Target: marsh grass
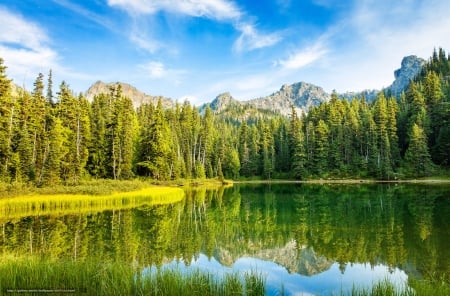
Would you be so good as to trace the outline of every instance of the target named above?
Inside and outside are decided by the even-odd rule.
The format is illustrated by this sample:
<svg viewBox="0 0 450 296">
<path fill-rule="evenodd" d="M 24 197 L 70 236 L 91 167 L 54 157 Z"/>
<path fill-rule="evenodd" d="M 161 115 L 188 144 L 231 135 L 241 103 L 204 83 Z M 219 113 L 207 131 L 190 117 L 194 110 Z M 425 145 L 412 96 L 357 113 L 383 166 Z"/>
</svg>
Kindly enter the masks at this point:
<svg viewBox="0 0 450 296">
<path fill-rule="evenodd" d="M 368 288 L 362 288 L 354 286 L 349 294 L 341 293 L 341 295 L 364 296 L 434 296 L 446 296 L 450 295 L 450 284 L 443 277 L 438 280 L 434 279 L 430 280 L 424 280 L 410 279 L 408 284 L 397 286 L 387 280 L 385 280 L 375 283 L 372 287 Z"/>
<path fill-rule="evenodd" d="M 57 194 L 50 194 L 28 195 L 4 199 L 0 199 L 0 216 L 7 218 L 15 218 L 33 215 L 78 213 L 98 211 L 129 208 L 145 205 L 157 205 L 177 202 L 183 199 L 184 195 L 184 191 L 179 188 L 154 186 L 141 189 L 136 191 L 126 192 L 118 192 L 107 195 Z"/>
<path fill-rule="evenodd" d="M 176 269 L 165 269 L 150 273 L 137 272 L 131 264 L 125 263 L 97 261 L 82 262 L 74 261 L 54 261 L 42 258 L 24 257 L 18 258 L 12 256 L 8 258 L 3 257 L 0 263 L 0 293 L 15 295 L 7 291 L 28 290 L 69 290 L 74 291 L 69 295 L 199 295 L 203 296 L 228 295 L 265 295 L 264 280 L 260 274 L 250 272 L 243 276 L 238 273 L 227 274 L 221 278 L 211 273 L 198 270 L 188 274 L 183 273 Z M 20 293 L 20 295 L 36 295 L 32 293 Z"/>
<path fill-rule="evenodd" d="M 262 275 L 255 272 L 250 272 L 242 274 L 238 273 L 227 273 L 221 277 L 212 273 L 203 271 L 197 269 L 188 273 L 184 273 L 177 269 L 159 269 L 141 275 L 136 286 L 137 286 L 138 295 L 165 295 L 200 295 L 204 296 L 227 295 L 245 295 L 249 296 L 254 295 L 265 295 L 265 280 Z"/>
<path fill-rule="evenodd" d="M 243 273 L 227 273 L 222 276 L 208 272 L 196 269 L 188 273 L 175 268 L 155 269 L 150 272 L 145 272 L 129 263 L 97 260 L 83 261 L 61 260 L 54 260 L 36 257 L 20 257 L 3 255 L 0 262 L 0 294 L 15 295 L 6 291 L 23 290 L 70 290 L 75 292 L 68 295 L 190 295 L 213 296 L 218 295 L 263 295 L 267 293 L 264 275 L 255 271 Z M 435 295 L 439 296 L 450 295 L 450 286 L 443 276 L 441 279 L 431 280 L 409 280 L 408 284 L 397 286 L 387 280 L 380 281 L 368 288 L 354 286 L 352 290 L 331 295 L 374 296 L 396 296 Z M 284 295 L 284 290 L 281 286 L 278 295 Z M 20 293 L 20 295 L 36 295 L 36 293 Z M 60 295 L 55 292 L 51 295 Z"/>
</svg>

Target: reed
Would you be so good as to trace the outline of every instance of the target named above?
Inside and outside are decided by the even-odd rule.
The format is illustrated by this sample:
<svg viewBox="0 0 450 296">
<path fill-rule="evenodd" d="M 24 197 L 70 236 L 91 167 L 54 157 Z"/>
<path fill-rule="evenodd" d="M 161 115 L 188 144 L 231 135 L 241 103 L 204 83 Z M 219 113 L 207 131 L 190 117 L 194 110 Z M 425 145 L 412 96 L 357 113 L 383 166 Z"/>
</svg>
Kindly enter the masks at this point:
<svg viewBox="0 0 450 296">
<path fill-rule="evenodd" d="M 131 264 L 115 262 L 91 261 L 87 262 L 69 261 L 53 261 L 41 258 L 8 257 L 0 262 L 0 292 L 7 293 L 18 291 L 31 291 L 20 295 L 37 295 L 30 290 L 65 291 L 71 291 L 70 295 L 193 295 L 210 296 L 221 295 L 265 295 L 264 282 L 261 275 L 251 272 L 243 276 L 239 273 L 227 274 L 222 278 L 210 273 L 198 270 L 190 273 L 184 273 L 176 269 L 165 269 L 150 273 L 137 272 Z"/>
<path fill-rule="evenodd" d="M 435 279 L 429 280 L 424 280 L 410 279 L 408 284 L 397 286 L 387 280 L 385 280 L 375 283 L 372 287 L 366 288 L 362 288 L 354 286 L 349 294 L 341 293 L 341 295 L 364 296 L 434 296 L 445 296 L 450 295 L 450 284 L 443 278 L 436 280 Z"/>
<path fill-rule="evenodd" d="M 0 216 L 7 218 L 15 218 L 33 215 L 64 214 L 90 212 L 117 209 L 131 208 L 143 205 L 156 205 L 174 203 L 183 199 L 184 193 L 183 189 L 168 187 L 160 187 L 154 186 L 130 192 L 118 192 L 108 195 L 59 194 L 28 195 L 4 199 L 0 199 Z"/>
</svg>

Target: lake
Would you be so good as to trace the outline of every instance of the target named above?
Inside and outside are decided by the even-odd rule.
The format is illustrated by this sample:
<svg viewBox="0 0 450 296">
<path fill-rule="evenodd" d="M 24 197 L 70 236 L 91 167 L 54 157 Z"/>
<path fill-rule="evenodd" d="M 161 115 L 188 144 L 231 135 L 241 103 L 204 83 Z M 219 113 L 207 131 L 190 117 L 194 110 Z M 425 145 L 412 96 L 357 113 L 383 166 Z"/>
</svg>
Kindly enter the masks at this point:
<svg viewBox="0 0 450 296">
<path fill-rule="evenodd" d="M 334 295 L 351 290 L 353 286 L 368 287 L 382 279 L 401 285 L 411 279 L 450 278 L 450 185 L 392 184 L 355 185 L 341 184 L 320 185 L 316 184 L 241 184 L 219 189 L 186 189 L 184 200 L 164 205 L 143 205 L 132 208 L 75 213 L 54 212 L 38 216 L 12 215 L 0 218 L 0 256 L 33 256 L 61 260 L 69 259 L 78 261 L 101 260 L 131 263 L 143 273 L 152 272 L 156 269 L 176 268 L 186 273 L 196 269 L 206 270 L 219 277 L 228 273 L 257 271 L 265 277 L 269 296 L 283 291 L 285 295 Z"/>
</svg>

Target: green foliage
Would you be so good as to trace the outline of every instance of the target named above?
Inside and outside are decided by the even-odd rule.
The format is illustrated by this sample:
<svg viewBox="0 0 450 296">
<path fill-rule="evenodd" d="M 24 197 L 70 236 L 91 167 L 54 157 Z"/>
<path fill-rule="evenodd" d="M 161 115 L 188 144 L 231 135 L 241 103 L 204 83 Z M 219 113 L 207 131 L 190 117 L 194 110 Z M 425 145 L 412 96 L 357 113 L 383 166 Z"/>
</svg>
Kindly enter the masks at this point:
<svg viewBox="0 0 450 296">
<path fill-rule="evenodd" d="M 81 96 L 75 96 L 66 82 L 62 82 L 55 100 L 52 89 L 52 71 L 48 75 L 46 96 L 44 96 L 44 75 L 38 73 L 32 93 L 22 89 L 15 95 L 11 95 L 11 81 L 6 77 L 4 62 L 0 59 L 0 180 L 8 182 L 28 182 L 40 185 L 56 183 L 78 183 L 84 178 L 130 179 L 136 176 L 146 176 L 160 181 L 196 178 L 260 178 L 271 179 L 275 176 L 292 177 L 296 179 L 366 177 L 387 180 L 402 177 L 415 177 L 430 174 L 436 165 L 448 170 L 450 163 L 450 63 L 444 51 L 439 49 L 400 98 L 386 97 L 382 91 L 371 104 L 362 99 L 342 100 L 333 92 L 330 101 L 310 108 L 307 114 L 297 114 L 293 106 L 290 119 L 276 113 L 234 104 L 215 114 L 209 105 L 199 111 L 187 101 L 170 109 L 164 109 L 161 100 L 156 104 L 147 102 L 135 109 L 131 100 L 123 95 L 120 84 L 111 86 L 109 93 L 98 94 L 90 103 Z M 424 171 L 418 172 L 418 158 Z"/>
</svg>

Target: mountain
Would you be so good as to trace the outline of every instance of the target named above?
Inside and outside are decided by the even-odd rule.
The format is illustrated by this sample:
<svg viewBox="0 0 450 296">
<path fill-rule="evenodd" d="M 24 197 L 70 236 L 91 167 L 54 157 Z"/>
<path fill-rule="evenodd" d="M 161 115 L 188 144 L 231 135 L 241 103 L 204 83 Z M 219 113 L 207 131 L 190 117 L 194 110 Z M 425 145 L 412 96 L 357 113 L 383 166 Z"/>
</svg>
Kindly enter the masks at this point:
<svg viewBox="0 0 450 296">
<path fill-rule="evenodd" d="M 301 82 L 290 85 L 283 85 L 279 91 L 275 92 L 268 96 L 248 101 L 246 103 L 260 109 L 276 110 L 285 115 L 291 114 L 291 106 L 296 107 L 297 113 L 301 114 L 302 111 L 307 112 L 310 107 L 319 105 L 320 103 L 328 101 L 330 99 L 330 95 L 325 92 L 322 88 L 305 82 Z"/>
<path fill-rule="evenodd" d="M 312 106 L 316 106 L 330 99 L 330 95 L 325 92 L 322 88 L 305 82 L 301 82 L 290 85 L 283 85 L 279 91 L 275 92 L 268 96 L 246 101 L 239 101 L 233 98 L 230 93 L 225 93 L 218 96 L 209 104 L 214 113 L 222 113 L 233 109 L 234 113 L 239 115 L 240 119 L 247 119 L 257 117 L 257 112 L 262 112 L 269 116 L 278 113 L 288 116 L 291 112 L 291 106 L 294 106 L 299 114 L 304 111 L 305 112 Z M 201 109 L 202 111 L 205 107 L 205 104 Z"/>
<path fill-rule="evenodd" d="M 414 55 L 411 55 L 403 58 L 401 64 L 401 68 L 394 71 L 395 79 L 391 86 L 386 89 L 390 91 L 392 95 L 397 96 L 401 94 L 407 88 L 409 84 L 420 72 L 422 68 L 426 62 L 425 60 Z"/>
<path fill-rule="evenodd" d="M 299 250 L 295 241 L 289 241 L 286 245 L 279 247 L 268 249 L 255 250 L 254 252 L 234 254 L 234 252 L 225 248 L 220 247 L 214 250 L 214 258 L 220 263 L 225 266 L 232 266 L 239 258 L 248 257 L 274 262 L 284 267 L 290 273 L 295 273 L 307 276 L 310 276 L 321 273 L 327 270 L 332 266 L 333 262 L 325 257 L 317 254 L 311 248 L 303 247 Z"/>
<path fill-rule="evenodd" d="M 172 99 L 161 96 L 154 96 L 148 95 L 140 91 L 132 85 L 125 83 L 121 82 L 109 83 L 105 83 L 101 81 L 97 81 L 86 91 L 85 96 L 91 102 L 95 96 L 104 93 L 110 93 L 110 88 L 119 85 L 121 86 L 123 95 L 131 99 L 135 108 L 145 103 L 153 103 L 155 106 L 160 98 L 162 101 L 163 107 L 168 108 L 175 106 L 174 102 Z"/>
<path fill-rule="evenodd" d="M 253 99 L 246 101 L 239 101 L 233 98 L 231 94 L 227 92 L 219 95 L 209 104 L 214 113 L 219 114 L 232 114 L 237 121 L 260 118 L 266 116 L 271 116 L 277 113 L 287 116 L 291 114 L 291 106 L 294 106 L 298 114 L 308 111 L 312 106 L 316 106 L 329 100 L 331 96 L 329 93 L 325 92 L 323 88 L 306 82 L 300 82 L 289 85 L 284 85 L 277 91 L 267 96 Z M 129 84 L 119 82 L 113 83 L 105 83 L 97 80 L 88 90 L 85 95 L 91 101 L 95 95 L 102 93 L 109 93 L 112 86 L 121 85 L 123 95 L 131 98 L 135 107 L 145 103 L 151 103 L 156 104 L 159 99 L 162 99 L 164 108 L 170 108 L 175 105 L 173 100 L 160 96 L 153 96 L 145 94 Z M 401 67 L 394 72 L 395 79 L 391 85 L 384 90 L 395 96 L 399 95 L 407 88 L 409 84 L 421 70 L 426 61 L 414 55 L 402 58 Z M 371 101 L 375 99 L 380 90 L 366 90 L 359 92 L 349 92 L 338 94 L 339 97 L 350 100 L 356 97 L 357 98 L 365 97 L 367 101 Z M 200 107 L 201 112 L 205 109 L 206 104 Z"/>
</svg>

